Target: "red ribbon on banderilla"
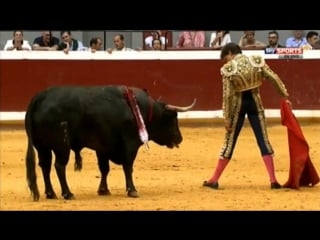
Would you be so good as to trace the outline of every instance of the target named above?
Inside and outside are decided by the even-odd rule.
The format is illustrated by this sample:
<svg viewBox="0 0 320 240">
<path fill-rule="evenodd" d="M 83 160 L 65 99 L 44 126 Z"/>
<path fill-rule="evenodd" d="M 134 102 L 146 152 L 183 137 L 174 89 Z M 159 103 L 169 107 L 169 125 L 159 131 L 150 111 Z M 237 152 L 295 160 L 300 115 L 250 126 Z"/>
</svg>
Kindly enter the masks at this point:
<svg viewBox="0 0 320 240">
<path fill-rule="evenodd" d="M 129 103 L 134 115 L 136 121 L 138 125 L 138 131 L 140 139 L 147 149 L 149 149 L 148 142 L 148 133 L 145 126 L 143 118 L 141 114 L 140 109 L 137 103 L 135 95 L 134 95 L 132 90 L 126 87 L 126 95 Z"/>
</svg>

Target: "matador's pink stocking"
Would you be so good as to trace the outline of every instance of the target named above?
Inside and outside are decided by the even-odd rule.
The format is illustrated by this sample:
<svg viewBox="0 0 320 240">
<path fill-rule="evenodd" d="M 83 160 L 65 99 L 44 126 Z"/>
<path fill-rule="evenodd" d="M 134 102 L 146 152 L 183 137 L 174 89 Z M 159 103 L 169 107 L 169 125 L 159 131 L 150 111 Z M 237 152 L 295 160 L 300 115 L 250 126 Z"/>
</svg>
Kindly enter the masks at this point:
<svg viewBox="0 0 320 240">
<path fill-rule="evenodd" d="M 208 181 L 208 183 L 217 182 L 218 182 L 219 179 L 225 168 L 228 164 L 230 161 L 229 159 L 225 158 L 219 158 L 215 171 L 213 175 Z"/>
<path fill-rule="evenodd" d="M 274 165 L 273 158 L 271 155 L 265 155 L 264 157 L 263 155 L 263 160 L 267 169 L 271 183 L 277 182 L 275 175 Z"/>
</svg>

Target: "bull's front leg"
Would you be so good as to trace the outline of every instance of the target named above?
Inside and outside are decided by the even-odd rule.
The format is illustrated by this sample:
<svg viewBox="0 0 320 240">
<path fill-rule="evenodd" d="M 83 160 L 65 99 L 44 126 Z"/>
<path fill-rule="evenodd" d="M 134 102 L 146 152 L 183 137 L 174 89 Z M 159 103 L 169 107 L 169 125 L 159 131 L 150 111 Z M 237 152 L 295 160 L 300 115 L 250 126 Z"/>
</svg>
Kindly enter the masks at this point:
<svg viewBox="0 0 320 240">
<path fill-rule="evenodd" d="M 107 176 L 109 172 L 110 169 L 108 156 L 102 153 L 96 152 L 96 153 L 98 160 L 99 169 L 101 174 L 101 178 L 98 190 L 98 194 L 101 195 L 111 195 L 111 193 L 108 188 L 107 180 Z"/>
</svg>

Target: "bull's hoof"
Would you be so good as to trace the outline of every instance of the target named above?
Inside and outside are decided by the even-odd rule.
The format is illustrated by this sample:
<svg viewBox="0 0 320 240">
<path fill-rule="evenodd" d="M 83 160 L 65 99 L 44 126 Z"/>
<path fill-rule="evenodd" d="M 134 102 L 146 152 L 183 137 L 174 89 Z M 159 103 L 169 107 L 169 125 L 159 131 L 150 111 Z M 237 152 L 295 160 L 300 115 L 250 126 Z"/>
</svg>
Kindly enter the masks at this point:
<svg viewBox="0 0 320 240">
<path fill-rule="evenodd" d="M 46 193 L 46 198 L 49 199 L 57 199 L 57 195 L 53 192 L 49 192 L 51 193 Z"/>
<path fill-rule="evenodd" d="M 136 198 L 139 197 L 138 192 L 136 191 L 130 190 L 132 191 L 128 191 L 127 196 L 128 194 L 128 197 Z"/>
<path fill-rule="evenodd" d="M 102 196 L 105 195 L 111 195 L 111 193 L 108 189 L 102 188 L 98 190 L 98 195 Z"/>
<path fill-rule="evenodd" d="M 75 198 L 75 196 L 71 193 L 67 193 L 69 194 L 62 194 L 62 197 L 66 200 L 74 200 Z"/>
<path fill-rule="evenodd" d="M 283 187 L 277 182 L 273 182 L 275 183 L 271 183 L 271 189 L 279 189 Z"/>
<path fill-rule="evenodd" d="M 218 182 L 214 182 L 210 183 L 211 182 L 204 181 L 203 184 L 203 186 L 208 187 L 214 189 L 219 189 L 219 185 Z"/>
<path fill-rule="evenodd" d="M 39 201 L 40 197 L 39 191 L 36 191 L 33 193 L 32 194 L 33 201 Z"/>
<path fill-rule="evenodd" d="M 74 167 L 74 171 L 81 171 L 82 169 L 82 162 L 75 162 Z"/>
</svg>

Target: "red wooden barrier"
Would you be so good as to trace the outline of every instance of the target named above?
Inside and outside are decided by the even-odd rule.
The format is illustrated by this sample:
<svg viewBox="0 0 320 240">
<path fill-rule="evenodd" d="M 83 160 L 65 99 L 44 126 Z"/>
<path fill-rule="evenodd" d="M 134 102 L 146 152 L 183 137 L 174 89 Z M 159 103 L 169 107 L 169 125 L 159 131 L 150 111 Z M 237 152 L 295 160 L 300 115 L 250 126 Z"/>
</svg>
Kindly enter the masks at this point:
<svg viewBox="0 0 320 240">
<path fill-rule="evenodd" d="M 37 92 L 50 86 L 59 85 L 93 85 L 124 84 L 146 88 L 156 98 L 160 97 L 164 100 L 173 104 L 182 105 L 190 104 L 194 98 L 199 99 L 194 110 L 216 110 L 221 109 L 221 83 L 220 68 L 223 62 L 214 59 L 202 60 L 193 59 L 179 60 L 92 60 L 37 60 L 1 59 L 0 64 L 0 111 L 25 111 L 30 98 Z M 318 93 L 320 89 L 320 59 L 293 59 L 289 60 L 267 59 L 267 63 L 272 67 L 285 82 L 295 109 L 320 109 L 320 98 Z M 270 83 L 266 83 L 262 88 L 262 97 L 266 108 L 280 108 L 280 97 Z"/>
</svg>

